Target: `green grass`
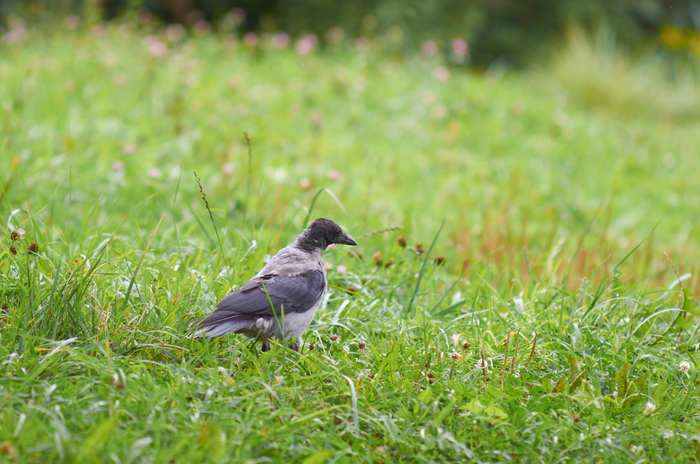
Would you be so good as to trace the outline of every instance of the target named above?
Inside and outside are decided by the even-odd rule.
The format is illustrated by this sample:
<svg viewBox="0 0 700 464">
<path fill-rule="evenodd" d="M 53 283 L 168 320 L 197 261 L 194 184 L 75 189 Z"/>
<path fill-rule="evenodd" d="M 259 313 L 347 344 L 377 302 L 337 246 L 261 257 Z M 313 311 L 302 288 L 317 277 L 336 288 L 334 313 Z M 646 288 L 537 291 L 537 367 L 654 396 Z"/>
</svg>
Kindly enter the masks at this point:
<svg viewBox="0 0 700 464">
<path fill-rule="evenodd" d="M 697 462 L 700 457 L 698 366 L 700 266 L 700 93 L 691 63 L 669 82 L 657 62 L 636 63 L 579 41 L 549 67 L 524 73 L 479 74 L 455 67 L 444 83 L 434 77 L 438 61 L 342 46 L 301 57 L 288 50 L 251 51 L 228 38 L 208 36 L 169 43 L 165 57 L 150 56 L 144 32 L 117 25 L 102 31 L 31 30 L 24 42 L 0 45 L 0 301 L 7 306 L 0 330 L 0 460 L 18 462 L 363 462 L 508 461 Z M 342 224 L 360 242 L 357 253 L 341 247 L 326 254 L 331 289 L 298 354 L 277 343 L 267 354 L 239 335 L 204 341 L 187 339 L 187 326 L 257 271 L 266 257 L 294 238 L 308 217 L 327 216 Z M 17 226 L 27 231 L 23 241 L 11 241 L 9 232 Z M 212 212 L 210 219 L 195 178 L 196 171 Z M 243 133 L 251 137 L 250 156 Z"/>
</svg>

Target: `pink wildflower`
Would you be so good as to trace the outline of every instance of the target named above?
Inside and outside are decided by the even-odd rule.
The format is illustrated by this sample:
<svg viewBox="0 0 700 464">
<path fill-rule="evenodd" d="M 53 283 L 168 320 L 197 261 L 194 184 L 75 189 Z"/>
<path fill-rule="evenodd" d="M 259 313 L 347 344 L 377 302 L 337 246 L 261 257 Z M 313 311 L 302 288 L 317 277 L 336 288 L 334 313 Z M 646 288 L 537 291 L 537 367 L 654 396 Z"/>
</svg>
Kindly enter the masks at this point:
<svg viewBox="0 0 700 464">
<path fill-rule="evenodd" d="M 26 232 L 24 229 L 20 228 L 15 228 L 11 233 L 11 239 L 14 240 L 23 240 Z"/>
<path fill-rule="evenodd" d="M 446 81 L 449 77 L 449 71 L 446 67 L 442 66 L 440 66 L 435 70 L 434 75 L 436 79 L 442 82 L 442 81 Z"/>
<path fill-rule="evenodd" d="M 296 50 L 299 55 L 306 55 L 310 53 L 317 45 L 318 41 L 316 36 L 312 34 L 307 34 L 297 41 L 296 46 Z"/>
<path fill-rule="evenodd" d="M 25 39 L 27 33 L 24 20 L 20 18 L 16 19 L 9 20 L 9 29 L 4 35 L 4 40 L 10 43 L 15 43 L 20 42 Z"/>
<path fill-rule="evenodd" d="M 208 34 L 211 30 L 211 26 L 208 22 L 203 20 L 200 20 L 196 22 L 194 26 L 194 30 L 196 35 L 201 36 Z"/>
<path fill-rule="evenodd" d="M 68 16 L 65 20 L 66 26 L 70 29 L 75 29 L 78 25 L 78 17 L 74 15 L 70 15 L 72 16 Z"/>
<path fill-rule="evenodd" d="M 430 56 L 434 55 L 436 54 L 438 50 L 438 46 L 436 42 L 431 40 L 424 42 L 422 49 L 423 48 L 424 53 L 425 53 Z"/>
<path fill-rule="evenodd" d="M 166 37 L 169 42 L 176 42 L 180 40 L 185 34 L 185 30 L 183 26 L 179 24 L 171 24 L 166 27 L 165 33 Z"/>
<path fill-rule="evenodd" d="M 289 35 L 283 32 L 275 34 L 272 38 L 272 43 L 273 47 L 280 49 L 282 49 L 286 48 L 289 44 L 290 40 Z"/>
<path fill-rule="evenodd" d="M 433 112 L 434 116 L 438 119 L 443 119 L 447 114 L 447 110 L 446 106 L 442 104 L 437 104 L 439 105 L 436 105 Z"/>
<path fill-rule="evenodd" d="M 252 48 L 257 46 L 258 42 L 258 38 L 256 34 L 252 32 L 249 32 L 244 35 L 244 41 L 245 45 Z"/>
<path fill-rule="evenodd" d="M 360 37 L 355 40 L 354 44 L 356 49 L 362 51 L 368 50 L 369 49 L 371 44 L 369 40 L 365 37 Z"/>
<path fill-rule="evenodd" d="M 468 48 L 467 44 L 465 40 L 461 38 L 454 38 L 451 43 L 452 53 L 457 57 L 462 59 L 465 58 L 468 52 Z"/>
<path fill-rule="evenodd" d="M 167 46 L 162 42 L 153 36 L 149 36 L 144 39 L 145 40 L 147 49 L 150 54 L 155 57 L 162 57 L 166 54 L 167 50 Z"/>
</svg>

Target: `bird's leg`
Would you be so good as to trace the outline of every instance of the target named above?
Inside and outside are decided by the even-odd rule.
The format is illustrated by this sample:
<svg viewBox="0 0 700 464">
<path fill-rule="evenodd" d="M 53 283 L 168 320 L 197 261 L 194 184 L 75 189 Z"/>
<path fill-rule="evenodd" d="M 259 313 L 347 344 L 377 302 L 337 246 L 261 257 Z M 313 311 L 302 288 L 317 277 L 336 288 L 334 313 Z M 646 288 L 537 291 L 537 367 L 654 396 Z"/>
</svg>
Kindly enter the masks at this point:
<svg viewBox="0 0 700 464">
<path fill-rule="evenodd" d="M 269 340 L 263 340 L 262 345 L 261 351 L 264 352 L 266 352 L 270 350 L 270 344 Z"/>
<path fill-rule="evenodd" d="M 296 341 L 291 342 L 289 345 L 290 349 L 294 350 L 295 352 L 299 352 L 301 346 L 303 346 L 301 336 L 299 336 Z"/>
</svg>

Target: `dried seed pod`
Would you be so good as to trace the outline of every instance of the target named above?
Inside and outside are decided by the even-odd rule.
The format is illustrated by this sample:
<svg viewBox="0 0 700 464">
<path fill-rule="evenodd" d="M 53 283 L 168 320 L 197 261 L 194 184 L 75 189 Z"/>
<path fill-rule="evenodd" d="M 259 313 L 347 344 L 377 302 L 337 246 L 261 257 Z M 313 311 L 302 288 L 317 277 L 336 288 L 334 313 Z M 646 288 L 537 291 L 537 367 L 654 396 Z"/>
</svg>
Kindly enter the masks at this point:
<svg viewBox="0 0 700 464">
<path fill-rule="evenodd" d="M 25 230 L 21 228 L 18 228 L 11 231 L 10 236 L 11 240 L 15 241 L 24 239 L 25 231 Z"/>
<path fill-rule="evenodd" d="M 422 243 L 418 242 L 415 246 L 416 253 L 419 254 L 419 255 L 424 253 L 424 248 Z"/>
<path fill-rule="evenodd" d="M 381 253 L 382 252 L 378 251 L 373 254 L 372 259 L 376 266 L 381 266 L 383 262 L 382 258 Z"/>
<path fill-rule="evenodd" d="M 397 242 L 398 244 L 401 248 L 405 248 L 407 244 L 407 242 L 405 236 L 401 235 L 397 238 Z"/>
<path fill-rule="evenodd" d="M 38 254 L 39 249 L 38 245 L 34 242 L 33 242 L 29 245 L 28 250 L 28 252 L 32 254 Z"/>
<path fill-rule="evenodd" d="M 444 264 L 446 260 L 446 257 L 444 256 L 439 256 L 434 259 L 434 263 L 438 266 L 440 266 Z"/>
<path fill-rule="evenodd" d="M 385 268 L 387 268 L 391 267 L 394 263 L 395 262 L 393 258 L 389 258 L 384 265 Z"/>
</svg>

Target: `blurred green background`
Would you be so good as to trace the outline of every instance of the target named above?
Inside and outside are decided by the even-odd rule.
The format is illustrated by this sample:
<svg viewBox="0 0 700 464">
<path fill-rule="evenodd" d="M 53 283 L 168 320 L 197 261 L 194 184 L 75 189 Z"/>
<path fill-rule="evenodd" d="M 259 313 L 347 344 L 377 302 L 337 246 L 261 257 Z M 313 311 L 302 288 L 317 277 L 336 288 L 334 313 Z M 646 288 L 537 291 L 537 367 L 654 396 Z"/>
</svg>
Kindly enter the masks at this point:
<svg viewBox="0 0 700 464">
<path fill-rule="evenodd" d="M 700 8 L 697 1 L 689 0 L 458 0 L 407 1 L 399 0 L 357 0 L 348 3 L 329 0 L 124 0 L 3 0 L 0 12 L 5 21 L 12 15 L 34 18 L 51 18 L 58 13 L 82 15 L 97 13 L 102 19 L 111 20 L 136 12 L 147 12 L 160 21 L 194 26 L 203 22 L 231 30 L 232 22 L 242 31 L 284 31 L 294 36 L 312 32 L 325 41 L 328 29 L 337 28 L 354 37 L 369 37 L 387 34 L 395 38 L 400 47 L 412 47 L 426 40 L 448 41 L 455 37 L 463 37 L 469 43 L 471 62 L 478 65 L 501 64 L 523 65 L 542 55 L 557 50 L 567 29 L 573 24 L 591 30 L 602 27 L 615 31 L 616 44 L 635 52 L 658 44 L 657 37 L 663 34 L 671 48 L 700 53 L 700 40 L 695 32 L 700 24 Z"/>
</svg>

